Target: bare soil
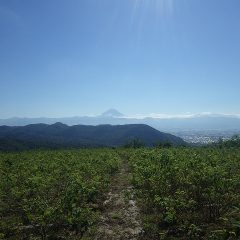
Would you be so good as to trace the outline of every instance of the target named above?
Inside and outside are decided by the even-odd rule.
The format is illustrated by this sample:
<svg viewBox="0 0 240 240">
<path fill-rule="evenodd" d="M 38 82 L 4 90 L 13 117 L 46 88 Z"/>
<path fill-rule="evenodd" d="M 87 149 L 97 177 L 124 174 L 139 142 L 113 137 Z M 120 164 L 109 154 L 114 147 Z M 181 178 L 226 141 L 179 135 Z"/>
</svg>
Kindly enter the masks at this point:
<svg viewBox="0 0 240 240">
<path fill-rule="evenodd" d="M 118 173 L 112 178 L 110 190 L 105 201 L 103 205 L 103 209 L 101 219 L 97 227 L 97 232 L 94 240 L 135 240 L 140 239 L 143 230 L 142 230 L 139 211 L 134 198 L 133 188 L 130 182 L 131 176 L 129 169 L 128 163 L 123 160 Z"/>
</svg>

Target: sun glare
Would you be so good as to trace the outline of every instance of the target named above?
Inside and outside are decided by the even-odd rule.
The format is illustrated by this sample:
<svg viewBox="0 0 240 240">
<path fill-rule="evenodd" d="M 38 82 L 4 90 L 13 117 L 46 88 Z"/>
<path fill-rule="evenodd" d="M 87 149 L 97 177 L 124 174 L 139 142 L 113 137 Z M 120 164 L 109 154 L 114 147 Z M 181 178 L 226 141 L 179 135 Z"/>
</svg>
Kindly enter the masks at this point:
<svg viewBox="0 0 240 240">
<path fill-rule="evenodd" d="M 153 11 L 157 15 L 163 16 L 164 15 L 171 15 L 173 12 L 173 0 L 133 0 L 133 14 L 136 14 L 137 11 L 142 11 L 144 12 L 149 11 Z"/>
</svg>

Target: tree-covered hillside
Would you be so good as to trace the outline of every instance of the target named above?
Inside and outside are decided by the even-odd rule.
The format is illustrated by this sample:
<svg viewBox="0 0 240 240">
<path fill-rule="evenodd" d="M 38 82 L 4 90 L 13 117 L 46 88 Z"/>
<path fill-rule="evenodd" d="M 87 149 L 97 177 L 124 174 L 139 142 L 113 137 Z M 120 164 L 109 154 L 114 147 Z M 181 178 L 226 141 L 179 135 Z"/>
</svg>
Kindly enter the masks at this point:
<svg viewBox="0 0 240 240">
<path fill-rule="evenodd" d="M 182 139 L 173 135 L 161 132 L 149 126 L 141 124 L 119 125 L 106 125 L 92 126 L 80 125 L 70 126 L 60 123 L 56 123 L 52 125 L 42 124 L 34 124 L 21 127 L 12 127 L 4 126 L 0 127 L 0 151 L 12 151 L 44 148 L 51 149 L 89 147 L 118 147 L 135 140 L 141 141 L 145 146 L 153 146 L 158 143 L 169 143 L 173 145 L 184 145 L 185 143 Z"/>
</svg>

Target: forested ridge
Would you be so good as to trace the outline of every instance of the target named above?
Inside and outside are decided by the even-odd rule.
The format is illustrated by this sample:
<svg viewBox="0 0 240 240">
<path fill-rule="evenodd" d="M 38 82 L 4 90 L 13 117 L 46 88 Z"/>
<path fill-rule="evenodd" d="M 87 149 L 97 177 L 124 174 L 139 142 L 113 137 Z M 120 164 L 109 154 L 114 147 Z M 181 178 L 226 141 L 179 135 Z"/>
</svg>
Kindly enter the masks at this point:
<svg viewBox="0 0 240 240">
<path fill-rule="evenodd" d="M 0 151 L 19 151 L 35 149 L 46 149 L 79 148 L 113 147 L 117 147 L 131 143 L 136 140 L 147 146 L 153 146 L 159 143 L 168 143 L 172 145 L 185 145 L 186 143 L 180 138 L 170 134 L 161 132 L 147 125 L 141 124 L 117 125 L 100 125 L 96 126 L 84 125 L 78 125 L 70 126 L 60 123 L 56 123 L 51 125 L 45 124 L 33 124 L 25 126 L 18 126 L 14 127 L 4 126 L 0 126 Z"/>
</svg>

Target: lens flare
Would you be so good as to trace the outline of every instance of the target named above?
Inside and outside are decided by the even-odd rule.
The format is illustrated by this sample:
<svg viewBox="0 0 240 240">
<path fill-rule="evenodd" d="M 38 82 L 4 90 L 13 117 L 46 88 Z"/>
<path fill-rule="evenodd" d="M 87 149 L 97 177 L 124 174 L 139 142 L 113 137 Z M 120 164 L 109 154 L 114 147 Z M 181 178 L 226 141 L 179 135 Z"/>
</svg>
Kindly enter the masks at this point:
<svg viewBox="0 0 240 240">
<path fill-rule="evenodd" d="M 135 16 L 141 12 L 151 12 L 151 14 L 154 14 L 159 17 L 167 16 L 172 15 L 173 11 L 173 0 L 133 0 L 133 5 L 132 18 L 134 19 Z"/>
<path fill-rule="evenodd" d="M 150 24 L 154 25 L 150 27 L 156 28 L 155 29 L 155 33 L 160 32 L 158 31 L 164 32 L 166 28 L 167 25 L 169 29 L 169 24 L 167 23 L 171 22 L 173 13 L 174 13 L 174 0 L 132 0 L 131 3 L 132 12 L 131 16 L 130 25 L 133 30 L 136 30 L 137 35 L 136 38 L 136 44 L 138 45 L 139 41 L 140 43 L 143 38 L 144 31 L 149 27 L 149 23 Z"/>
</svg>

